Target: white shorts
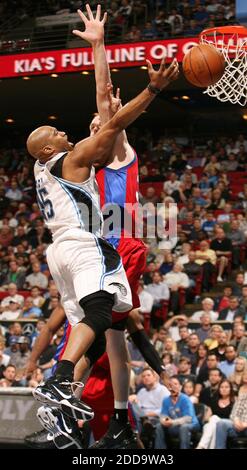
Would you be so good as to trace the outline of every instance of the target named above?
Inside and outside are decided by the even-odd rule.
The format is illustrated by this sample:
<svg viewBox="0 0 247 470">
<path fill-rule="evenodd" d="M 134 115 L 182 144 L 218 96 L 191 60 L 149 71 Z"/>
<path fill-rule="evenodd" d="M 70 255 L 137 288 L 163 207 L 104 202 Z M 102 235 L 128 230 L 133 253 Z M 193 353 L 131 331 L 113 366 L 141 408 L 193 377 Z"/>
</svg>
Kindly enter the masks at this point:
<svg viewBox="0 0 247 470">
<path fill-rule="evenodd" d="M 88 233 L 86 234 L 76 229 L 71 229 L 56 239 L 47 249 L 47 259 L 50 271 L 60 293 L 61 297 L 61 302 L 65 310 L 66 315 L 69 321 L 72 326 L 81 321 L 84 317 L 84 313 L 79 303 L 81 299 L 100 290 L 104 290 L 114 295 L 114 301 L 113 310 L 117 312 L 125 312 L 131 310 L 132 306 L 132 299 L 131 292 L 124 268 L 123 268 L 121 259 L 117 251 L 108 243 L 104 240 Z"/>
</svg>

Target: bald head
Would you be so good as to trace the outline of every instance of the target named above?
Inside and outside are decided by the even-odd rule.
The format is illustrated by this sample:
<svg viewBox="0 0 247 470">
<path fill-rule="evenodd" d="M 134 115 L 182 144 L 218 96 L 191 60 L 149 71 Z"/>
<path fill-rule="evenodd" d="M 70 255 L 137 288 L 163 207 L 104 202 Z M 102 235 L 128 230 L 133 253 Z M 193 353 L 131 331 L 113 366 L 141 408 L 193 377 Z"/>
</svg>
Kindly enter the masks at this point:
<svg viewBox="0 0 247 470">
<path fill-rule="evenodd" d="M 26 143 L 28 151 L 33 158 L 45 161 L 49 160 L 53 155 L 59 152 L 72 150 L 73 144 L 68 142 L 68 139 L 66 133 L 62 131 L 58 131 L 56 128 L 49 126 L 41 126 L 33 131 L 29 136 Z"/>
<path fill-rule="evenodd" d="M 37 159 L 41 157 L 39 156 L 42 156 L 43 149 L 49 144 L 49 140 L 52 134 L 53 128 L 50 126 L 41 126 L 33 131 L 29 136 L 26 143 L 28 151 L 33 158 Z"/>
</svg>

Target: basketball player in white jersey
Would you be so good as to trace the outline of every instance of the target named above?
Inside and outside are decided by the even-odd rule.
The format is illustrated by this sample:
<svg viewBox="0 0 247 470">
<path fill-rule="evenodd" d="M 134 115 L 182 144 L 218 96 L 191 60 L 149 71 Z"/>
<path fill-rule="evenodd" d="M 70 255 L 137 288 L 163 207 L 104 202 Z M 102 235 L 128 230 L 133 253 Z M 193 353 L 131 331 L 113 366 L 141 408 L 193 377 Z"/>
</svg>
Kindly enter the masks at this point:
<svg viewBox="0 0 247 470">
<path fill-rule="evenodd" d="M 119 256 L 113 248 L 101 238 L 101 219 L 98 201 L 98 196 L 92 166 L 95 162 L 104 162 L 111 153 L 117 135 L 140 115 L 152 101 L 157 93 L 167 86 L 178 74 L 177 63 L 173 62 L 169 68 L 165 70 L 165 61 L 162 60 L 159 70 L 155 71 L 149 63 L 150 83 L 146 89 L 117 113 L 97 134 L 74 145 L 69 142 L 65 133 L 49 126 L 42 126 L 31 133 L 27 141 L 28 152 L 37 160 L 35 167 L 35 176 L 39 203 L 45 220 L 53 235 L 53 244 L 48 248 L 47 257 L 51 273 L 58 287 L 67 316 L 73 327 L 68 344 L 61 361 L 59 362 L 55 376 L 34 391 L 35 398 L 59 407 L 71 417 L 89 419 L 93 416 L 92 410 L 74 397 L 71 385 L 74 367 L 83 354 L 87 352 L 94 340 L 101 336 L 111 325 L 111 311 L 125 311 L 131 308 L 130 290 Z"/>
</svg>

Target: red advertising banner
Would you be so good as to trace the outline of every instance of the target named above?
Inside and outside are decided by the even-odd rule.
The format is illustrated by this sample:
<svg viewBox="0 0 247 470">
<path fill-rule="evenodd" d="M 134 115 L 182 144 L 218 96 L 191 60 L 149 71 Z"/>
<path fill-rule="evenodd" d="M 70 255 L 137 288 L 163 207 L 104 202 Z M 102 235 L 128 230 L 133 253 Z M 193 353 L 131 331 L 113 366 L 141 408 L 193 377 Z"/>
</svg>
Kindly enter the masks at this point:
<svg viewBox="0 0 247 470">
<path fill-rule="evenodd" d="M 26 53 L 0 56 L 0 78 L 6 78 L 23 76 L 28 75 L 44 75 L 54 73 L 63 73 L 90 70 L 94 68 L 93 63 L 92 48 L 76 48 L 54 51 L 48 51 L 33 53 Z M 145 60 L 148 59 L 153 63 L 159 62 L 163 56 L 166 56 L 168 64 L 176 56 L 178 61 L 182 61 L 184 54 L 192 47 L 198 43 L 198 38 L 183 38 L 179 39 L 171 39 L 158 41 L 110 45 L 106 47 L 108 60 L 110 67 L 118 68 L 133 67 L 145 65 Z"/>
</svg>

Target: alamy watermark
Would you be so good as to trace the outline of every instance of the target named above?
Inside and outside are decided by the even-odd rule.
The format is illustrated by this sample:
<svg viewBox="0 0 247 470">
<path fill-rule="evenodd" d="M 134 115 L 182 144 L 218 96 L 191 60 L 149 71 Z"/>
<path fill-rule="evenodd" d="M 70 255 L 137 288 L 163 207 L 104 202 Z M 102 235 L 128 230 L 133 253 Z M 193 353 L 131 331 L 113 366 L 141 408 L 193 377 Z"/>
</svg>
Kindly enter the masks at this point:
<svg viewBox="0 0 247 470">
<path fill-rule="evenodd" d="M 118 238 L 122 237 L 127 238 L 133 237 L 138 238 L 157 239 L 159 248 L 173 248 L 177 242 L 177 217 L 178 211 L 177 204 L 173 203 L 166 204 L 162 203 L 155 204 L 151 203 L 147 203 L 143 205 L 139 203 L 132 204 L 127 202 L 122 206 L 110 203 L 106 204 L 102 207 L 100 212 L 97 206 L 93 204 L 89 206 L 83 203 L 78 203 L 78 207 L 80 216 L 81 224 L 85 230 L 97 234 L 103 231 L 103 236 L 107 239 Z"/>
</svg>

